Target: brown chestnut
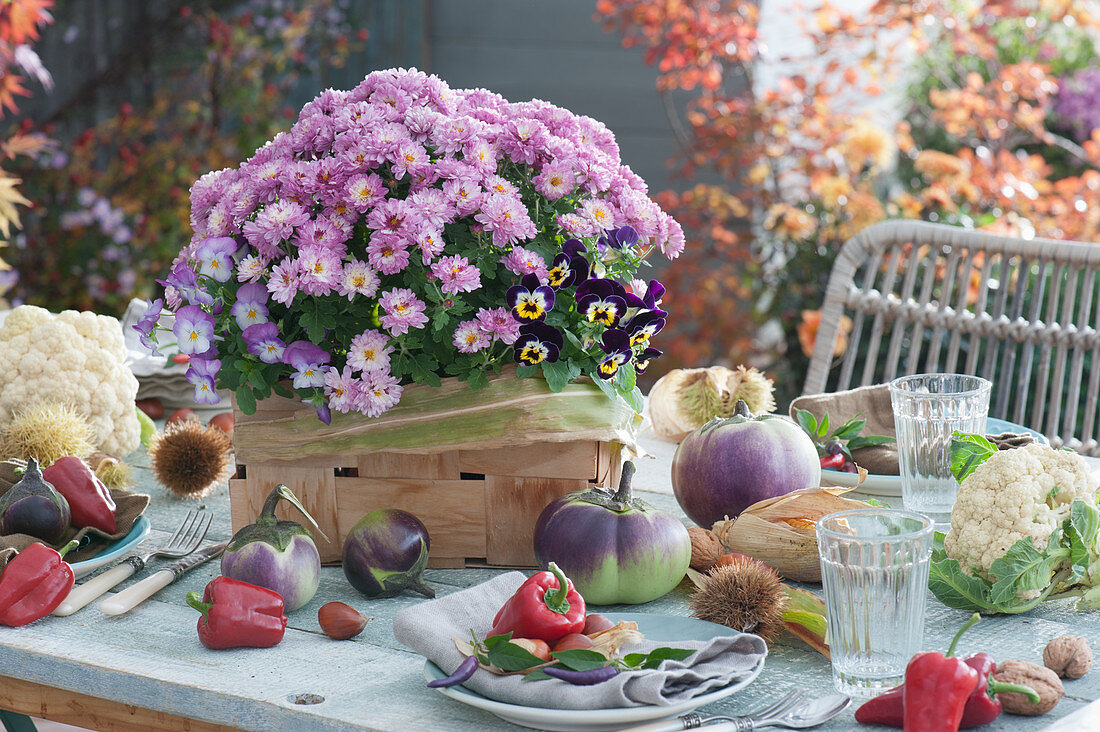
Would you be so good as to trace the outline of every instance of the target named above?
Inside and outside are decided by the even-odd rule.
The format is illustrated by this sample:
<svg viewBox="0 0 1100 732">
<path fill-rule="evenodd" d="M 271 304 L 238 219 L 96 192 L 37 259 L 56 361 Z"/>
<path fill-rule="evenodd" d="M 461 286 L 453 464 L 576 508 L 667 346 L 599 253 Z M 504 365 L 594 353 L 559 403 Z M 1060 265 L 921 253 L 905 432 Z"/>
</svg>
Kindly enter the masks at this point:
<svg viewBox="0 0 1100 732">
<path fill-rule="evenodd" d="M 607 630 L 615 626 L 614 622 L 602 615 L 598 614 L 590 614 L 586 616 L 584 629 L 582 631 L 584 635 L 590 635 Z"/>
<path fill-rule="evenodd" d="M 331 638 L 338 640 L 344 640 L 352 638 L 361 633 L 370 618 L 364 616 L 347 604 L 337 601 L 332 601 L 321 606 L 318 611 L 318 621 L 323 632 Z"/>
<path fill-rule="evenodd" d="M 594 644 L 594 641 L 586 635 L 578 633 L 570 633 L 559 639 L 553 646 L 553 651 L 560 651 L 591 648 Z"/>
</svg>

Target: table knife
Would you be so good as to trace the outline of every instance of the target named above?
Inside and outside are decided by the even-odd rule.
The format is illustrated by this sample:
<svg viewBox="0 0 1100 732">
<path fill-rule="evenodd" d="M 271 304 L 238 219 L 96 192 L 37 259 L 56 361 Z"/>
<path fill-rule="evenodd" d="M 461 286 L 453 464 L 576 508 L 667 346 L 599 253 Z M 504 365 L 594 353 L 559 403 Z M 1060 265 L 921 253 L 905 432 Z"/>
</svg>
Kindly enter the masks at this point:
<svg viewBox="0 0 1100 732">
<path fill-rule="evenodd" d="M 198 550 L 134 584 L 126 589 L 100 602 L 97 606 L 99 610 L 108 615 L 122 615 L 173 582 L 188 570 L 221 554 L 229 542 L 222 542 Z"/>
</svg>

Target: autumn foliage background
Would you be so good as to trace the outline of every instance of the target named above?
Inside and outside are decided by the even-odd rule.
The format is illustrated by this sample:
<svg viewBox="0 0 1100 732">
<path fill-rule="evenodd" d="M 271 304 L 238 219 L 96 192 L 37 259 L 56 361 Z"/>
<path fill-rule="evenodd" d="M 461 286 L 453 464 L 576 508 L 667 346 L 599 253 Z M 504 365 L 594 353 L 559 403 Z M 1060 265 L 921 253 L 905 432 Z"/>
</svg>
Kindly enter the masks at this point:
<svg viewBox="0 0 1100 732">
<path fill-rule="evenodd" d="M 685 181 L 678 191 L 650 191 L 690 232 L 688 249 L 662 276 L 675 317 L 660 338 L 666 354 L 647 377 L 673 367 L 748 362 L 782 372 L 781 398 L 798 391 L 812 349 L 825 281 L 840 244 L 867 225 L 889 217 L 908 217 L 1030 236 L 1100 241 L 1100 70 L 1095 61 L 1100 28 L 1096 3 L 1049 0 L 878 2 L 856 16 L 825 2 L 808 4 L 800 14 L 811 45 L 800 58 L 763 45 L 757 2 L 749 0 L 597 0 L 593 19 L 629 47 L 640 47 L 658 73 L 657 90 L 668 97 L 683 152 L 672 162 Z M 290 122 L 286 99 L 296 83 L 344 63 L 350 50 L 369 41 L 369 30 L 348 21 L 343 0 L 295 3 L 254 0 L 168 4 L 166 51 L 145 71 L 157 77 L 154 93 L 92 125 L 73 131 L 80 109 L 54 126 L 36 127 L 18 116 L 22 95 L 47 93 L 49 75 L 31 50 L 42 27 L 50 21 L 51 0 L 13 0 L 0 5 L 0 112 L 8 126 L 0 144 L 0 236 L 13 245 L 0 252 L 19 272 L 0 272 L 0 288 L 19 301 L 120 313 L 130 297 L 150 295 L 187 232 L 188 188 L 200 174 L 236 163 Z M 897 124 L 865 111 L 876 99 L 901 113 Z M 58 13 L 78 0 L 59 0 Z"/>
</svg>

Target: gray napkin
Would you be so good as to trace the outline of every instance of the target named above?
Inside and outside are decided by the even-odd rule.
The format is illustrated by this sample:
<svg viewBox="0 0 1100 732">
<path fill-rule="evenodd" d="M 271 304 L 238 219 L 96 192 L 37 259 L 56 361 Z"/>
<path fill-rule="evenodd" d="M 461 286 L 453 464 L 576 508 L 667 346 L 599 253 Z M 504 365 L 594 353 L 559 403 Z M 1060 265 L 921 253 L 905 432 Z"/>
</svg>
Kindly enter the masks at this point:
<svg viewBox="0 0 1100 732">
<path fill-rule="evenodd" d="M 806 409 L 819 420 L 826 412 L 833 429 L 859 413 L 867 422 L 861 435 L 877 435 L 896 436 L 889 384 L 879 384 L 831 393 L 804 395 L 791 402 L 789 413 L 793 419 L 797 409 Z M 855 462 L 873 474 L 886 475 L 899 475 L 899 469 L 896 442 L 882 445 L 872 446 L 855 451 L 852 456 Z"/>
<path fill-rule="evenodd" d="M 591 686 L 574 686 L 559 680 L 523 681 L 521 675 L 499 676 L 480 669 L 463 686 L 496 701 L 536 707 L 567 709 L 600 709 L 647 705 L 670 705 L 712 692 L 748 677 L 768 651 L 765 642 L 756 635 L 739 634 L 731 636 L 719 636 L 705 642 L 645 642 L 628 648 L 623 652 L 645 652 L 661 646 L 699 649 L 684 661 L 665 661 L 655 670 L 623 672 L 609 681 Z M 397 640 L 426 657 L 447 673 L 453 672 L 464 658 L 454 645 L 453 638 L 469 639 L 471 629 L 483 638 L 488 632 L 496 612 L 526 578 L 521 572 L 508 572 L 471 588 L 403 609 L 394 617 L 394 634 Z"/>
</svg>

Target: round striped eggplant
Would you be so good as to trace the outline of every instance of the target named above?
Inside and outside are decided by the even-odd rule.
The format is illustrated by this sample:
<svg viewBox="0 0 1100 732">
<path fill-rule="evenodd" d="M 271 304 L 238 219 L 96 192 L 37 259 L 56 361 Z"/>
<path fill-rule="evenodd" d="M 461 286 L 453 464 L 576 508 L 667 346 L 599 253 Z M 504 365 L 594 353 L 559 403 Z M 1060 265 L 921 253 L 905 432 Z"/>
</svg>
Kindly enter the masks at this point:
<svg viewBox="0 0 1100 732">
<path fill-rule="evenodd" d="M 707 528 L 726 517 L 733 518 L 754 503 L 799 489 L 818 486 L 821 478 L 820 463 L 816 448 L 807 434 L 792 421 L 779 415 L 752 416 L 743 401 L 739 401 L 734 415 L 725 419 L 716 418 L 689 434 L 678 446 L 673 460 L 671 477 L 675 497 L 686 514 L 701 527 Z"/>
<path fill-rule="evenodd" d="M 543 510 L 536 523 L 534 545 L 538 562 L 544 569 L 554 561 L 571 580 L 586 602 L 592 604 L 636 604 L 648 602 L 670 592 L 685 575 L 691 557 L 691 539 L 683 523 L 673 515 L 656 509 L 631 495 L 630 483 L 634 470 L 632 461 L 624 464 L 621 484 L 616 492 L 601 488 L 571 493 L 554 500 Z"/>
<path fill-rule="evenodd" d="M 397 509 L 379 509 L 366 514 L 350 531 L 343 546 L 342 565 L 345 575 L 353 587 L 369 598 L 393 597 L 407 588 L 429 597 L 434 597 L 435 591 L 421 581 L 421 575 L 427 564 L 430 538 L 425 525 L 413 514 Z"/>
</svg>

